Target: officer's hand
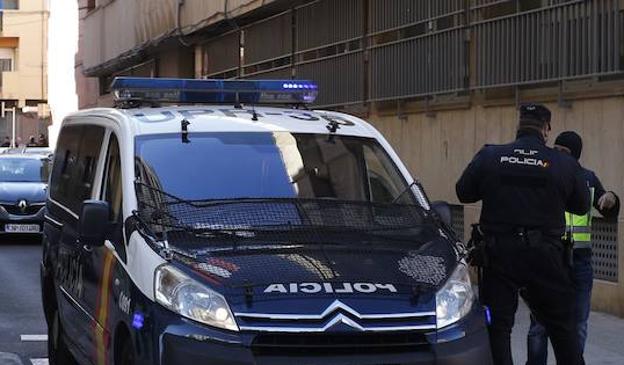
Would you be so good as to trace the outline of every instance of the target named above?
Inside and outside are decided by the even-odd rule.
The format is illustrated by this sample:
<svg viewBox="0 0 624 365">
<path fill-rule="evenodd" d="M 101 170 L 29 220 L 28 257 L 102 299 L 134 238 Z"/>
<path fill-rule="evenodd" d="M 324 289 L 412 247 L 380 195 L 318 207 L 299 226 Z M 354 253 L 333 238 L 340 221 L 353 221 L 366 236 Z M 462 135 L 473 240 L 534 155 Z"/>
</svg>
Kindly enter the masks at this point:
<svg viewBox="0 0 624 365">
<path fill-rule="evenodd" d="M 615 206 L 615 205 L 617 201 L 615 194 L 612 192 L 608 192 L 604 194 L 603 194 L 601 198 L 598 201 L 598 205 L 600 210 L 606 209 L 610 209 Z"/>
</svg>

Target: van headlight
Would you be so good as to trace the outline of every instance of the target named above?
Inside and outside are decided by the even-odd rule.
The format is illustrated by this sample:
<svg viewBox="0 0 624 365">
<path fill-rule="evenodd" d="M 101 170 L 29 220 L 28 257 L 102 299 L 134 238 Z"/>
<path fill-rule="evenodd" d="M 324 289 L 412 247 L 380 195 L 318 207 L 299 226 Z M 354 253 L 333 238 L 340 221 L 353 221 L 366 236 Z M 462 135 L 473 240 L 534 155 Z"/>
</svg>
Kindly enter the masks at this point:
<svg viewBox="0 0 624 365">
<path fill-rule="evenodd" d="M 218 293 L 210 289 L 198 282 L 190 278 L 179 270 L 169 265 L 162 265 L 156 269 L 155 276 L 155 295 L 156 301 L 168 309 L 185 317 L 214 327 L 234 331 L 240 331 L 224 297 Z"/>
<path fill-rule="evenodd" d="M 460 262 L 455 270 L 444 286 L 436 293 L 436 310 L 437 328 L 442 328 L 458 321 L 469 313 L 472 307 L 474 300 L 474 296 L 469 275 L 468 269 L 465 263 Z"/>
</svg>

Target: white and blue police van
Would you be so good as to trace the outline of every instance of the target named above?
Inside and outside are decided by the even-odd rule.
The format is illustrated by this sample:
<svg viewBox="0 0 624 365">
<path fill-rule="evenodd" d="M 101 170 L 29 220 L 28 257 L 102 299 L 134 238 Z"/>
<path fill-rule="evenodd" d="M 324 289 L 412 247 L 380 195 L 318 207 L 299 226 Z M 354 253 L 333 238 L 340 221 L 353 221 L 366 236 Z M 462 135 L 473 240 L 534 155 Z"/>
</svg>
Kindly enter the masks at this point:
<svg viewBox="0 0 624 365">
<path fill-rule="evenodd" d="M 487 327 L 487 310 L 478 304 L 464 261 L 465 249 L 449 227 L 450 209 L 443 203 L 432 203 L 381 134 L 365 121 L 343 113 L 307 109 L 320 90 L 310 81 L 245 81 L 118 78 L 111 84 L 117 107 L 83 110 L 64 119 L 54 157 L 46 208 L 41 276 L 43 304 L 49 331 L 49 358 L 52 365 L 84 364 L 101 365 L 162 364 L 259 365 L 450 364 L 491 364 Z"/>
</svg>

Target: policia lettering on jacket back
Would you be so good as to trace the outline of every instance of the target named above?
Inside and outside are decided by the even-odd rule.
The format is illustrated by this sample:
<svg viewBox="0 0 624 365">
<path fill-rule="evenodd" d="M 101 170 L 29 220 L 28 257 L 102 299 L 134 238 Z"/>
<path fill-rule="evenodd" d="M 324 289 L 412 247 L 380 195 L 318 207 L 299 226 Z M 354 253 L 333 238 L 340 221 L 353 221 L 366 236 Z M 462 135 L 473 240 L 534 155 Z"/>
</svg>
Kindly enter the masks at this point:
<svg viewBox="0 0 624 365">
<path fill-rule="evenodd" d="M 314 100 L 319 88 L 309 81 L 194 80 L 118 78 L 112 85 L 118 108 L 85 110 L 69 116 L 62 124 L 54 162 L 47 207 L 41 275 L 44 307 L 49 330 L 49 356 L 51 365 L 168 365 L 191 364 L 229 365 L 324 364 L 492 364 L 484 309 L 476 300 L 460 244 L 449 227 L 449 206 L 431 202 L 381 134 L 365 121 L 346 114 L 300 108 Z"/>
<path fill-rule="evenodd" d="M 463 203 L 483 202 L 480 220 L 480 228 L 484 235 L 487 264 L 483 269 L 482 296 L 481 301 L 490 308 L 492 320 L 489 330 L 494 364 L 512 364 L 510 336 L 518 303 L 518 292 L 522 289 L 533 314 L 544 324 L 550 334 L 558 365 L 583 364 L 574 323 L 574 292 L 569 267 L 565 260 L 564 248 L 561 242 L 565 229 L 564 211 L 585 215 L 589 207 L 589 192 L 580 165 L 570 156 L 547 147 L 545 143 L 550 129 L 550 111 L 541 105 L 528 104 L 521 106 L 517 137 L 514 142 L 503 145 L 489 145 L 480 150 L 461 176 L 456 186 L 458 198 Z"/>
</svg>

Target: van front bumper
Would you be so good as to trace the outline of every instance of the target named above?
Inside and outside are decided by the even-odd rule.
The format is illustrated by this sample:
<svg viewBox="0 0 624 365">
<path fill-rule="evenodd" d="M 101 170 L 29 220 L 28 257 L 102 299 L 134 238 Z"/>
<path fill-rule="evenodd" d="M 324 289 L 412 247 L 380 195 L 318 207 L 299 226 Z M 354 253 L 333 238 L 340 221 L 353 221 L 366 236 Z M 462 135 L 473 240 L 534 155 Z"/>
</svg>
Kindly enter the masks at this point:
<svg viewBox="0 0 624 365">
<path fill-rule="evenodd" d="M 223 333 L 189 322 L 182 326 L 178 325 L 169 327 L 161 334 L 159 341 L 159 353 L 161 365 L 184 364 L 238 365 L 290 365 L 294 364 L 309 365 L 375 365 L 384 364 L 423 365 L 434 364 L 441 365 L 474 364 L 488 365 L 492 363 L 489 340 L 483 314 L 480 309 L 475 309 L 471 314 L 458 323 L 448 328 L 425 334 L 426 343 L 413 348 L 398 347 L 398 352 L 392 344 L 385 348 L 371 352 L 361 346 L 355 346 L 349 351 L 337 353 L 316 350 L 310 351 L 299 349 L 294 355 L 292 346 L 285 345 L 282 349 L 280 342 L 275 344 L 275 348 L 267 353 L 266 347 L 259 349 L 256 343 L 258 333 Z"/>
</svg>

